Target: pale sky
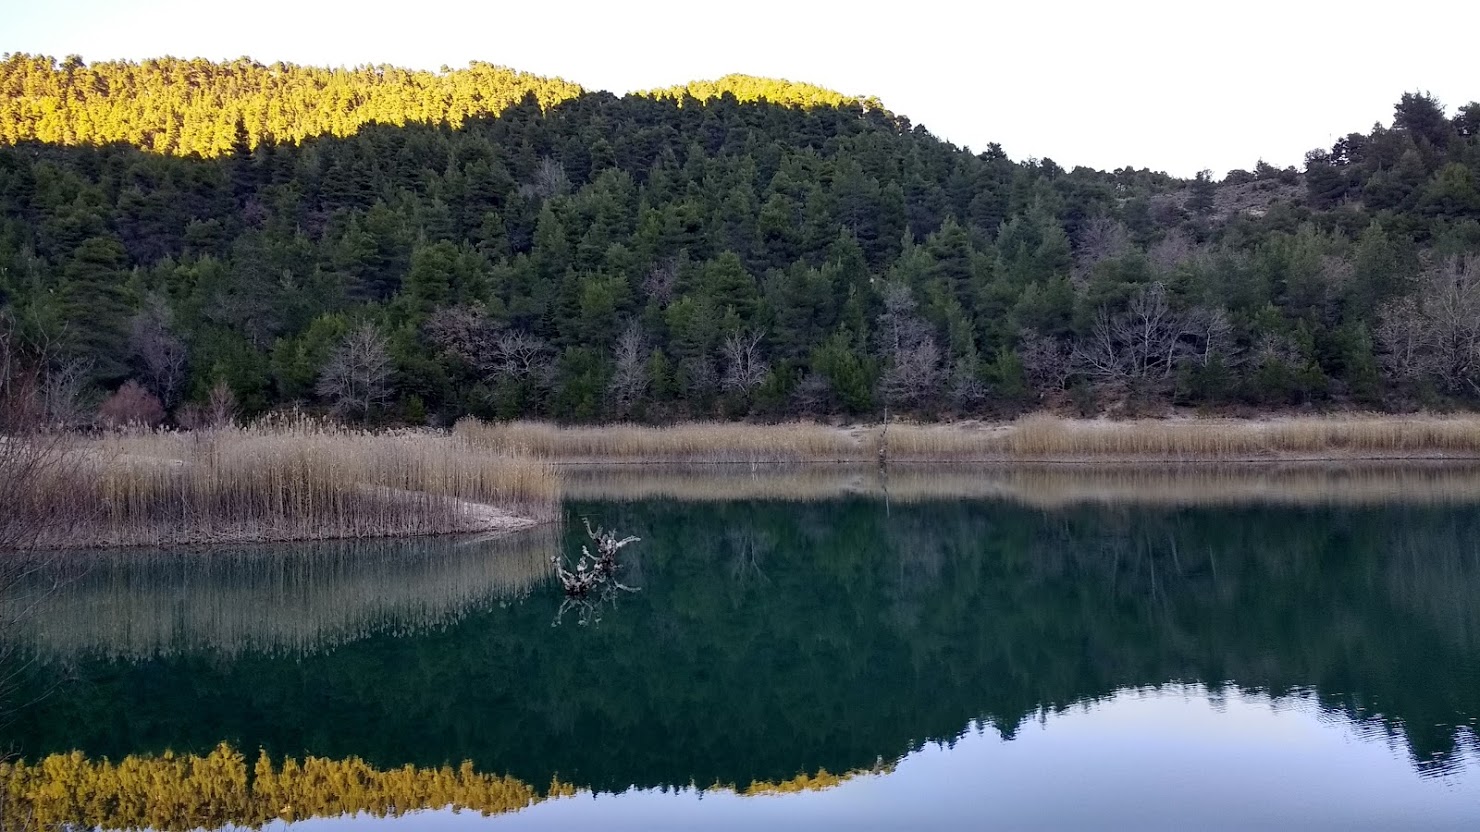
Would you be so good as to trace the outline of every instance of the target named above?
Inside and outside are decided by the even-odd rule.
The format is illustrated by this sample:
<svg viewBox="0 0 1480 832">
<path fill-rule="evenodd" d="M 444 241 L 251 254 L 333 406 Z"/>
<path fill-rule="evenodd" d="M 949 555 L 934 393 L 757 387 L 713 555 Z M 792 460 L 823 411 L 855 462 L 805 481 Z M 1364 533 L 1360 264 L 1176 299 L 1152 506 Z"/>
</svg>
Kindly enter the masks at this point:
<svg viewBox="0 0 1480 832">
<path fill-rule="evenodd" d="M 979 150 L 996 141 L 1015 159 L 1049 157 L 1064 166 L 1149 167 L 1188 177 L 1200 169 L 1251 168 L 1260 157 L 1278 166 L 1301 165 L 1305 151 L 1392 117 L 1392 106 L 1404 91 L 1429 90 L 1452 111 L 1480 96 L 1473 46 L 1480 19 L 1480 3 L 1464 0 L 1387 3 L 1246 0 L 1238 3 L 1134 2 L 819 2 L 760 0 L 733 3 L 446 0 L 330 2 L 292 0 L 0 0 L 0 52 L 79 54 L 88 61 L 165 55 L 326 65 L 386 63 L 430 70 L 482 60 L 619 93 L 739 72 L 808 81 L 852 94 L 872 95 L 944 139 Z"/>
</svg>

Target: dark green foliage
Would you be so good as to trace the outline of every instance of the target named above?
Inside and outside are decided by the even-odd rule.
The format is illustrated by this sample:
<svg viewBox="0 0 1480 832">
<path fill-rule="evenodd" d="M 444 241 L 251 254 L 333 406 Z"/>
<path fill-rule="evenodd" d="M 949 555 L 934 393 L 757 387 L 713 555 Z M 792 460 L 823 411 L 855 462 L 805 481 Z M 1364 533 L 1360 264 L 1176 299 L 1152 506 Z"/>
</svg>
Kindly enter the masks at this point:
<svg viewBox="0 0 1480 832">
<path fill-rule="evenodd" d="M 1262 164 L 1217 183 L 1207 173 L 1188 183 L 1148 171 L 1065 169 L 1048 160 L 1013 163 L 994 145 L 978 155 L 942 142 L 871 101 L 748 76 L 620 98 L 483 66 L 435 76 L 378 68 L 373 73 L 168 61 L 61 69 L 46 60 L 17 55 L 0 65 L 0 304 L 93 367 L 93 381 L 110 389 L 129 377 L 129 323 L 150 296 L 162 298 L 189 353 L 188 399 L 227 379 L 248 412 L 312 398 L 326 344 L 352 320 L 370 320 L 393 335 L 393 411 L 444 422 L 465 413 L 580 419 L 879 414 L 879 382 L 906 359 L 935 361 L 933 376 L 984 383 L 988 394 L 957 396 L 946 382 L 911 405 L 921 414 L 1001 415 L 1072 389 L 1080 403 L 1146 402 L 1303 404 L 1400 402 L 1430 386 L 1457 397 L 1465 390 L 1424 378 L 1386 376 L 1385 316 L 1431 264 L 1480 251 L 1480 118 L 1471 104 L 1452 119 L 1428 96 L 1405 94 L 1391 127 L 1348 136 L 1308 157 L 1301 196 L 1298 172 Z M 450 307 L 486 315 L 490 344 L 505 334 L 531 339 L 541 359 L 516 375 L 450 355 L 427 335 L 427 319 Z M 1094 356 L 1097 326 L 1124 326 L 1153 287 L 1164 301 L 1169 360 Z M 634 325 L 649 356 L 644 392 L 621 413 L 610 390 L 617 340 Z M 726 387 L 726 337 L 758 332 L 766 381 L 743 396 Z M 1025 329 L 1076 359 L 1054 390 L 1031 389 L 1045 374 L 1014 352 Z M 886 283 L 908 287 L 913 302 L 908 355 L 878 331 Z M 213 114 L 178 125 L 119 90 Z M 253 101 L 310 86 L 315 90 L 265 123 Z M 456 93 L 429 125 L 410 104 L 444 87 Z M 25 114 L 55 107 L 51 122 Z"/>
</svg>

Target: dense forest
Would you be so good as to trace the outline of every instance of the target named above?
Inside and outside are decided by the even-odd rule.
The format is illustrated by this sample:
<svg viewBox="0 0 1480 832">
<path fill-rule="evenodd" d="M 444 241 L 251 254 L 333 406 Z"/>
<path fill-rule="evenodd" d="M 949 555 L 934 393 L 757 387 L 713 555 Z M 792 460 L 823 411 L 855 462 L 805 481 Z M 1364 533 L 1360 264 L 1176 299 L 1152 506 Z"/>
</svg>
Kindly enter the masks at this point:
<svg viewBox="0 0 1480 832">
<path fill-rule="evenodd" d="M 1480 403 L 1480 103 L 1449 113 L 1427 94 L 1403 93 L 1391 121 L 1308 154 L 1304 170 L 1266 166 L 1183 180 L 1141 169 L 1105 172 L 953 146 L 873 100 L 744 75 L 621 97 L 483 64 L 430 74 L 380 66 L 345 69 L 178 60 L 96 63 L 13 54 L 0 63 L 0 296 L 6 332 L 46 366 L 47 401 L 56 422 L 131 421 L 188 423 L 297 405 L 379 422 L 443 423 L 462 414 L 571 420 L 878 416 L 886 408 L 923 417 L 1005 415 L 1036 408 L 1121 413 L 1197 408 L 1454 408 Z"/>
</svg>

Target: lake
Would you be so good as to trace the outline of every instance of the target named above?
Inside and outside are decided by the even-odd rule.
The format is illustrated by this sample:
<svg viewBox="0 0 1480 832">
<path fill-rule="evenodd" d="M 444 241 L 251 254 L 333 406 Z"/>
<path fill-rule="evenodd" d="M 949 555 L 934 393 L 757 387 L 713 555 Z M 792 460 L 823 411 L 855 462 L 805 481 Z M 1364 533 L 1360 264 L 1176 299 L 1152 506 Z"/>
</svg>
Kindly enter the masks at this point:
<svg viewBox="0 0 1480 832">
<path fill-rule="evenodd" d="M 154 777 L 149 800 L 53 799 L 48 818 L 88 825 L 321 829 L 651 829 L 1182 828 L 1478 828 L 1480 817 L 1480 471 L 1468 468 L 1090 469 L 658 468 L 571 472 L 565 524 L 512 538 L 349 542 L 168 552 L 103 552 L 43 561 L 4 601 L 17 678 L 0 744 L 18 752 L 27 781 L 81 794 Z M 587 543 L 582 519 L 643 539 L 626 549 L 621 581 L 636 590 L 565 609 L 550 557 Z"/>
</svg>

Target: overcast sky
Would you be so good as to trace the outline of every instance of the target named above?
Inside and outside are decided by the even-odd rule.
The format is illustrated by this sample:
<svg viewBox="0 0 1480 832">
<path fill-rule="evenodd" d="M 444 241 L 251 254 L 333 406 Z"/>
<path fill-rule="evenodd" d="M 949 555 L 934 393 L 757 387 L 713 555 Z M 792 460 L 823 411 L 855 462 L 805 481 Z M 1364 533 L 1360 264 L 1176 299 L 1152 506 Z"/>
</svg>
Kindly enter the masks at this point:
<svg viewBox="0 0 1480 832">
<path fill-rule="evenodd" d="M 998 141 L 1013 158 L 1048 157 L 1065 166 L 1148 167 L 1186 176 L 1203 169 L 1249 168 L 1259 157 L 1279 166 L 1302 163 L 1304 151 L 1391 118 L 1393 105 L 1404 91 L 1429 90 L 1451 110 L 1480 96 L 1473 46 L 1480 8 L 1474 0 L 1410 0 L 1396 4 L 1247 0 L 1238 3 L 1174 2 L 853 2 L 558 2 L 419 0 L 339 2 L 292 0 L 0 0 L 0 51 L 82 56 L 89 61 L 166 55 L 336 65 L 383 63 L 430 69 L 482 60 L 620 93 L 739 72 L 809 81 L 852 94 L 872 95 L 942 138 L 977 149 Z"/>
</svg>

